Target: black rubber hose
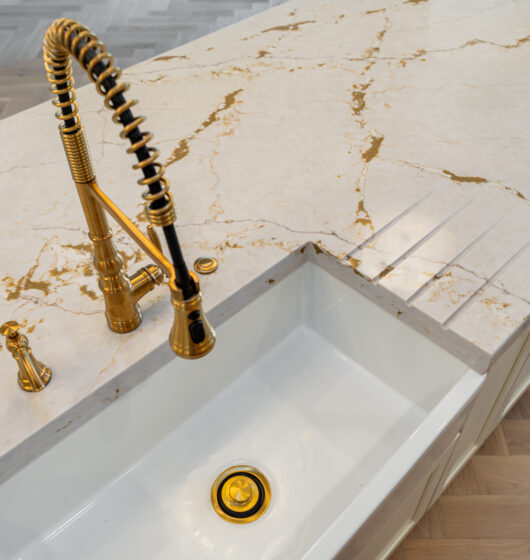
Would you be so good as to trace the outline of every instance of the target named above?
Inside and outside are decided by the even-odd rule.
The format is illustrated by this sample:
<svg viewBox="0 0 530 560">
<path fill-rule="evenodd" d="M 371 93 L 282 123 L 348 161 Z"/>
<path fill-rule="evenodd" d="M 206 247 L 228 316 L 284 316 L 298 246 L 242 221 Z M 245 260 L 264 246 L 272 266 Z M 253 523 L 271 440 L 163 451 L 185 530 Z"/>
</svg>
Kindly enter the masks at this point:
<svg viewBox="0 0 530 560">
<path fill-rule="evenodd" d="M 182 290 L 184 299 L 188 299 L 196 294 L 195 284 L 192 280 L 185 262 L 174 225 L 172 224 L 162 228 L 169 249 L 172 262 L 174 267 L 177 285 Z M 129 109 L 120 115 L 119 120 L 124 127 L 133 122 L 135 118 Z M 142 134 L 137 126 L 127 136 L 132 144 L 142 140 Z M 151 157 L 147 148 L 143 146 L 135 152 L 139 163 Z M 111 98 L 112 105 L 115 110 L 126 102 L 122 93 L 118 93 Z M 141 168 L 145 178 L 151 178 L 157 174 L 155 166 L 151 164 Z M 93 77 L 97 77 L 108 68 L 108 64 L 101 61 L 93 68 Z M 107 92 L 117 85 L 113 77 L 109 76 L 102 83 L 103 90 Z M 97 54 L 94 49 L 89 49 L 85 55 L 82 62 L 85 67 Z M 150 193 L 155 194 L 160 193 L 162 189 L 159 181 L 148 185 Z M 61 108 L 63 115 L 67 116 L 73 112 L 70 105 Z M 162 199 L 152 203 L 153 210 L 159 208 L 165 203 Z M 69 93 L 62 94 L 58 93 L 60 102 L 69 101 Z M 70 127 L 75 124 L 74 119 L 66 119 L 64 127 Z M 86 43 L 86 41 L 79 41 L 76 56 Z M 65 75 L 56 75 L 55 79 L 64 79 Z"/>
</svg>

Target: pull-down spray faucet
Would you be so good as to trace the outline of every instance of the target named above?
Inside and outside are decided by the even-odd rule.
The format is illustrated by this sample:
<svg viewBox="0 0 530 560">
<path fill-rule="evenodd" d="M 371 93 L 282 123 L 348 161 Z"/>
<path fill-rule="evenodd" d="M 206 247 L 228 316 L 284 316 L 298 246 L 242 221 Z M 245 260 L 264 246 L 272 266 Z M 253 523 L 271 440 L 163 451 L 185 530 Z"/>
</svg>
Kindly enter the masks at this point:
<svg viewBox="0 0 530 560">
<path fill-rule="evenodd" d="M 157 161 L 159 150 L 147 145 L 153 136 L 150 132 L 141 132 L 139 126 L 146 118 L 133 116 L 131 110 L 137 100 L 126 101 L 123 94 L 129 89 L 129 84 L 118 81 L 122 71 L 114 66 L 112 56 L 94 34 L 74 20 L 63 18 L 52 23 L 44 36 L 43 45 L 44 64 L 52 93 L 57 95 L 53 102 L 58 109 L 55 116 L 61 121 L 59 131 L 88 225 L 89 235 L 94 247 L 94 265 L 99 275 L 99 285 L 104 297 L 107 323 L 111 330 L 122 333 L 129 332 L 138 327 L 142 320 L 138 300 L 162 281 L 162 275 L 168 276 L 172 303 L 175 311 L 174 322 L 169 337 L 171 348 L 180 356 L 187 358 L 199 358 L 209 353 L 215 343 L 215 334 L 202 309 L 202 297 L 197 276 L 186 267 L 174 226 L 176 215 L 163 165 Z M 147 238 L 98 186 L 78 108 L 71 65 L 71 55 L 76 59 L 104 98 L 104 105 L 114 112 L 112 120 L 123 127 L 119 137 L 130 140 L 131 145 L 126 152 L 136 155 L 138 162 L 132 166 L 143 173 L 143 178 L 137 182 L 148 189 L 142 195 L 145 201 L 145 213 L 150 223 Z M 156 264 L 145 267 L 129 277 L 124 272 L 122 258 L 114 245 L 105 213 L 111 215 Z M 169 249 L 171 260 L 165 257 L 153 226 L 161 227 Z"/>
</svg>

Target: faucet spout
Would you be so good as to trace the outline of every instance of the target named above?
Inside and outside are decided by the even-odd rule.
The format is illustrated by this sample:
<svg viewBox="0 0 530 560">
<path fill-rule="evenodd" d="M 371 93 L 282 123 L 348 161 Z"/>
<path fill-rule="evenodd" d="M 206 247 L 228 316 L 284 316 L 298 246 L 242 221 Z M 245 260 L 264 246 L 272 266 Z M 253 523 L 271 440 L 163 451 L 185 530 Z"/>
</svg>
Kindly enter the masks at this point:
<svg viewBox="0 0 530 560">
<path fill-rule="evenodd" d="M 182 292 L 170 280 L 171 299 L 174 309 L 174 321 L 169 337 L 170 346 L 177 355 L 191 359 L 199 358 L 210 352 L 215 343 L 215 333 L 202 309 L 202 295 L 200 291 L 190 298 L 184 299 Z M 194 272 L 189 272 L 193 280 L 198 286 L 198 279 Z"/>
<path fill-rule="evenodd" d="M 140 269 L 130 277 L 132 297 L 135 302 L 137 302 L 145 295 L 152 290 L 154 285 L 160 285 L 163 280 L 163 273 L 156 265 L 150 264 Z"/>
<path fill-rule="evenodd" d="M 133 116 L 131 109 L 138 101 L 126 101 L 123 94 L 129 89 L 129 84 L 118 81 L 122 71 L 113 65 L 113 58 L 94 34 L 74 20 L 63 18 L 52 23 L 46 32 L 43 42 L 43 57 L 51 92 L 57 95 L 53 102 L 58 109 L 55 116 L 61 121 L 59 131 L 89 229 L 89 236 L 94 245 L 94 265 L 99 275 L 99 285 L 104 297 L 107 322 L 111 330 L 122 333 L 134 330 L 141 323 L 141 314 L 138 304 L 139 299 L 161 282 L 164 274 L 168 276 L 172 303 L 175 309 L 175 320 L 170 335 L 170 345 L 177 354 L 186 358 L 196 358 L 206 355 L 214 346 L 215 334 L 202 309 L 202 296 L 197 278 L 186 266 L 174 225 L 176 215 L 163 164 L 157 161 L 159 151 L 148 144 L 153 136 L 151 132 L 141 132 L 139 126 L 146 118 Z M 130 140 L 131 145 L 126 152 L 135 155 L 138 161 L 132 167 L 144 173 L 138 183 L 148 189 L 143 193 L 145 214 L 152 226 L 161 227 L 170 253 L 170 260 L 163 254 L 158 238 L 152 229 L 147 238 L 137 227 L 98 186 L 79 112 L 71 66 L 71 56 L 76 59 L 104 98 L 104 105 L 114 112 L 112 120 L 123 127 L 119 137 Z M 123 271 L 123 260 L 114 245 L 105 214 L 111 215 L 156 264 L 145 267 L 129 277 Z"/>
</svg>

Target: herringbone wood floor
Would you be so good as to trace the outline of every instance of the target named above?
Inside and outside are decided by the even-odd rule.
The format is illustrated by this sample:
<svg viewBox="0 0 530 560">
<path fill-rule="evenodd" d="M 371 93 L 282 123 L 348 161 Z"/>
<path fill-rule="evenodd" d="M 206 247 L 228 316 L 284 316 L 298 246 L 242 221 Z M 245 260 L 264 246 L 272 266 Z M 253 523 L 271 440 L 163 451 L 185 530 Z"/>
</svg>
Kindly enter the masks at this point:
<svg viewBox="0 0 530 560">
<path fill-rule="evenodd" d="M 115 57 L 117 66 L 124 68 L 243 19 L 287 0 L 0 0 L 0 118 L 4 118 L 39 103 L 50 99 L 41 58 L 42 38 L 49 24 L 58 17 L 71 17 L 92 29 L 106 45 L 108 49 Z M 78 71 L 75 78 L 78 86 L 87 83 L 87 78 Z"/>
<path fill-rule="evenodd" d="M 530 389 L 523 396 L 436 503 L 393 554 L 392 560 L 530 560 Z"/>
</svg>

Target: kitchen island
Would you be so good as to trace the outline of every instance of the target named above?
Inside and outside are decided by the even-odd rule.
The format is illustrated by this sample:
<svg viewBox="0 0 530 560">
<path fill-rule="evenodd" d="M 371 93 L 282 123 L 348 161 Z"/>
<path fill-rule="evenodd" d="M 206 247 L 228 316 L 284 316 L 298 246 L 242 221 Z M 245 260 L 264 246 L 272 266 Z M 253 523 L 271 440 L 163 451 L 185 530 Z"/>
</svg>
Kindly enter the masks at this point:
<svg viewBox="0 0 530 560">
<path fill-rule="evenodd" d="M 352 1 L 295 0 L 125 70 L 124 78 L 132 84 L 129 96 L 140 100 L 136 113 L 145 115 L 166 166 L 178 214 L 178 232 L 188 264 L 206 254 L 219 259 L 218 272 L 201 278 L 205 307 L 214 326 L 218 326 L 309 258 L 488 378 L 432 494 L 441 491 L 529 384 L 528 333 L 530 306 L 530 191 L 526 118 L 530 108 L 527 92 L 530 10 L 520 2 Z M 0 168 L 3 197 L 2 320 L 17 320 L 28 335 L 36 356 L 52 368 L 54 379 L 44 392 L 28 396 L 16 386 L 16 367 L 5 347 L 1 350 L 0 471 L 4 480 L 138 384 L 153 370 L 144 365 L 155 356 L 161 366 L 172 357 L 166 341 L 173 317 L 166 290 L 159 288 L 142 301 L 144 323 L 134 332 L 121 336 L 107 330 L 82 213 L 61 145 L 51 104 L 43 104 L 0 122 L 3 153 Z M 144 229 L 146 224 L 135 173 L 117 129 L 92 86 L 79 89 L 78 99 L 100 186 Z M 123 232 L 115 230 L 118 247 L 131 267 L 148 262 Z"/>
</svg>

